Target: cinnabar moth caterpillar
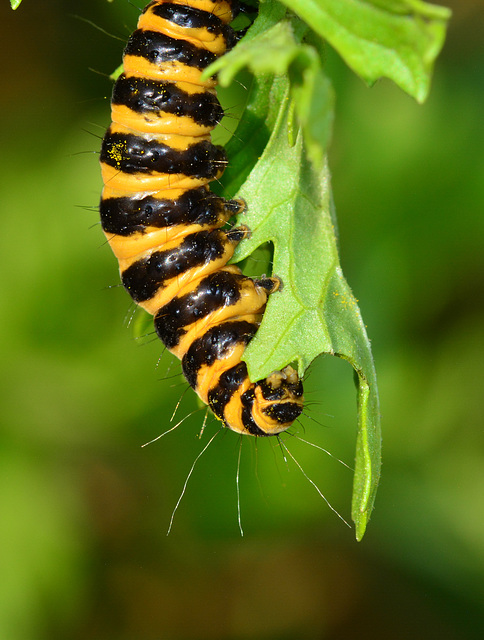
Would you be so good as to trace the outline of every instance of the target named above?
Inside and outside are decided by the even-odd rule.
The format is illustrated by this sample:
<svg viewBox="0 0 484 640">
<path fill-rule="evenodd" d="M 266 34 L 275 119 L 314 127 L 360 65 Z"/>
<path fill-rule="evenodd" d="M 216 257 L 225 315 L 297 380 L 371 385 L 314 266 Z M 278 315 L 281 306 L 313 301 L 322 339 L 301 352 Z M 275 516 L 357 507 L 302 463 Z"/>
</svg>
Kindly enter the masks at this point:
<svg viewBox="0 0 484 640">
<path fill-rule="evenodd" d="M 212 145 L 210 132 L 224 115 L 216 96 L 214 79 L 201 80 L 203 70 L 235 43 L 235 35 L 229 24 L 237 11 L 235 0 L 154 0 L 144 10 L 123 54 L 124 71 L 114 86 L 112 101 L 112 123 L 102 140 L 101 165 L 104 184 L 100 207 L 102 226 L 111 247 L 118 260 L 123 284 L 136 303 L 153 315 L 156 332 L 168 349 L 179 358 L 187 381 L 225 426 L 239 433 L 260 436 L 274 435 L 289 428 L 303 410 L 303 389 L 297 373 L 290 365 L 255 383 L 249 380 L 246 365 L 240 360 L 245 348 L 257 331 L 268 297 L 280 285 L 277 278 L 252 279 L 243 275 L 237 266 L 228 264 L 236 246 L 247 234 L 247 228 L 225 228 L 230 218 L 244 208 L 243 201 L 223 199 L 210 191 L 209 183 L 222 175 L 226 161 L 225 149 Z"/>
</svg>

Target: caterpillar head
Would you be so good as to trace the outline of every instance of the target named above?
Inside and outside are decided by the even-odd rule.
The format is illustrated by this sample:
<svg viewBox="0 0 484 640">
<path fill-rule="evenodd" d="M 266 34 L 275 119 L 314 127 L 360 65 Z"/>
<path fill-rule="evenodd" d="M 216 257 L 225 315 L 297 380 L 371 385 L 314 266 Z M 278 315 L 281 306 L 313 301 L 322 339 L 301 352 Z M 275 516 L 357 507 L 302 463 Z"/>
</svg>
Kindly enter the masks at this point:
<svg viewBox="0 0 484 640">
<path fill-rule="evenodd" d="M 265 379 L 256 383 L 249 394 L 248 402 L 242 397 L 245 413 L 243 417 L 244 425 L 248 431 L 254 435 L 265 436 L 276 435 L 281 432 L 287 430 L 303 411 L 303 386 L 296 371 L 291 366 L 287 366 L 282 370 L 273 373 Z M 247 411 L 250 410 L 250 419 Z"/>
<path fill-rule="evenodd" d="M 292 424 L 302 413 L 304 401 L 302 384 L 296 371 L 292 367 L 288 366 L 281 371 L 276 371 L 263 380 L 250 385 L 248 389 L 240 396 L 242 410 L 239 419 L 226 421 L 226 426 L 235 431 L 256 436 L 274 436 L 289 428 Z"/>
<path fill-rule="evenodd" d="M 207 400 L 216 417 L 222 421 L 226 427 L 239 434 L 258 436 L 271 436 L 287 430 L 302 412 L 304 403 L 302 383 L 296 371 L 290 366 L 285 367 L 282 371 L 276 371 L 266 378 L 255 383 L 250 382 L 245 362 L 239 362 L 238 364 L 225 370 L 221 375 L 216 377 L 217 382 L 209 392 Z"/>
</svg>

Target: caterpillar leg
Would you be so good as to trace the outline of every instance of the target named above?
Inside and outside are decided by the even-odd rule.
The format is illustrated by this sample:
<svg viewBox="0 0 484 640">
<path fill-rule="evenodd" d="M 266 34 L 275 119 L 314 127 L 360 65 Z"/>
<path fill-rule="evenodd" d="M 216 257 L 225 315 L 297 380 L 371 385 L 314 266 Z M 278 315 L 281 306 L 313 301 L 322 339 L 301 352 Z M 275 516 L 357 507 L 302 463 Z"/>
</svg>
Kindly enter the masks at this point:
<svg viewBox="0 0 484 640">
<path fill-rule="evenodd" d="M 263 277 L 255 280 L 254 281 L 255 286 L 264 290 L 269 295 L 279 290 L 282 290 L 282 280 L 278 277 Z"/>
<path fill-rule="evenodd" d="M 227 238 L 232 242 L 237 243 L 244 239 L 250 238 L 250 230 L 246 225 L 242 225 L 238 227 L 234 227 L 227 232 Z"/>
<path fill-rule="evenodd" d="M 240 213 L 245 212 L 247 208 L 246 202 L 242 199 L 234 199 L 230 200 L 225 200 L 225 209 L 232 215 L 236 215 Z"/>
</svg>

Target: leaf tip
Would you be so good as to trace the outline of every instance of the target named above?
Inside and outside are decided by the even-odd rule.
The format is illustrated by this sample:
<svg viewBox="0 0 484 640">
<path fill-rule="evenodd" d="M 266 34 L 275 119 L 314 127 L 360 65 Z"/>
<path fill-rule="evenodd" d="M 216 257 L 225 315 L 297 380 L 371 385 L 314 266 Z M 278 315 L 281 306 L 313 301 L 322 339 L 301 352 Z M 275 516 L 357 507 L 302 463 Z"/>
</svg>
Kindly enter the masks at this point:
<svg viewBox="0 0 484 640">
<path fill-rule="evenodd" d="M 365 534 L 368 522 L 368 514 L 366 511 L 358 513 L 358 517 L 354 518 L 355 526 L 355 533 L 356 541 L 361 542 Z"/>
</svg>

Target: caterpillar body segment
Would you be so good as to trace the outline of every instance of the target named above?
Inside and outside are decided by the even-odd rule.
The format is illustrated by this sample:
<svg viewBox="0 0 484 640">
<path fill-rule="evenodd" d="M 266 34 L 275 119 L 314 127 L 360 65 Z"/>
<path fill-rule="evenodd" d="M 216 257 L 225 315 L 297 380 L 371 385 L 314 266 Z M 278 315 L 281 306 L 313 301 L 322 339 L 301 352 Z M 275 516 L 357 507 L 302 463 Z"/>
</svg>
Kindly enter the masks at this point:
<svg viewBox="0 0 484 640">
<path fill-rule="evenodd" d="M 112 123 L 104 137 L 101 152 L 101 166 L 104 186 L 100 207 L 103 230 L 119 262 L 122 282 L 134 301 L 154 316 L 155 331 L 167 348 L 181 360 L 183 372 L 188 382 L 225 426 L 239 433 L 260 436 L 274 435 L 288 428 L 301 413 L 303 406 L 302 385 L 295 370 L 288 366 L 255 383 L 249 381 L 246 364 L 240 360 L 245 348 L 257 332 L 268 297 L 280 284 L 277 278 L 252 279 L 243 275 L 238 267 L 228 264 L 237 244 L 249 233 L 245 227 L 227 229 L 227 222 L 246 205 L 241 201 L 221 198 L 210 191 L 209 183 L 222 175 L 227 162 L 224 149 L 211 143 L 210 132 L 224 114 L 216 96 L 214 79 L 200 80 L 203 70 L 235 43 L 235 34 L 228 25 L 236 12 L 236 3 L 228 0 L 154 0 L 145 8 L 123 54 L 124 71 L 114 86 L 112 101 Z"/>
</svg>

